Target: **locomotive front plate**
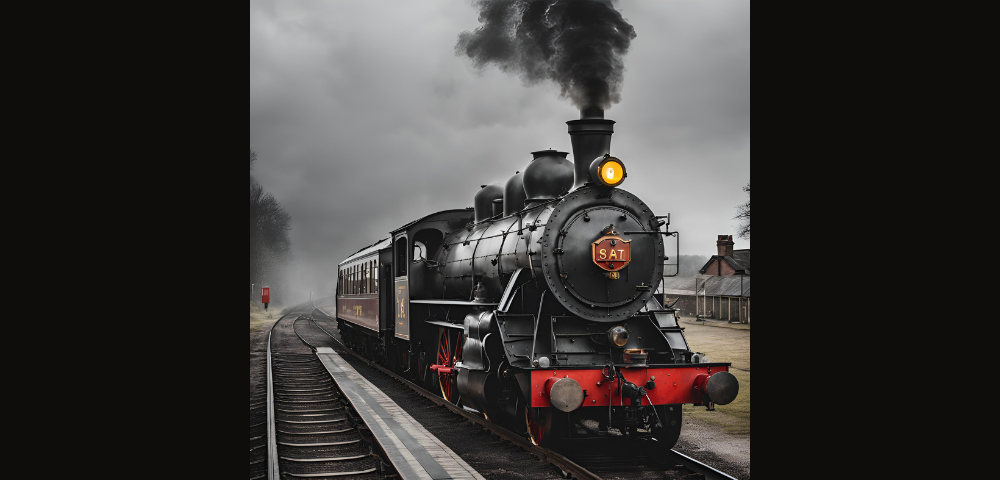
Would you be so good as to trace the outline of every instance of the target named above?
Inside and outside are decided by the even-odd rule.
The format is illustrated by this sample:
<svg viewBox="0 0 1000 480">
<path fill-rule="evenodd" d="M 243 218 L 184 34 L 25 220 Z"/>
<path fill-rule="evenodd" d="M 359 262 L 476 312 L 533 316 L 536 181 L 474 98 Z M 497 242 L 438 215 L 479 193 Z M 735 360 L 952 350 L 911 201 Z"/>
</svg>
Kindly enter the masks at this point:
<svg viewBox="0 0 1000 480">
<path fill-rule="evenodd" d="M 625 240 L 617 236 L 604 236 L 592 244 L 592 251 L 594 263 L 604 270 L 610 272 L 616 272 L 626 267 L 631 262 L 631 240 Z"/>
<path fill-rule="evenodd" d="M 663 241 L 658 234 L 644 234 L 655 216 L 643 202 L 624 190 L 618 189 L 609 191 L 594 187 L 583 187 L 567 195 L 554 205 L 541 240 L 541 261 L 534 264 L 536 268 L 540 266 L 545 279 L 556 298 L 573 314 L 592 321 L 611 322 L 630 317 L 645 305 L 662 278 L 663 264 Z M 602 258 L 601 249 L 606 249 Z M 615 250 L 613 259 L 611 250 Z"/>
</svg>

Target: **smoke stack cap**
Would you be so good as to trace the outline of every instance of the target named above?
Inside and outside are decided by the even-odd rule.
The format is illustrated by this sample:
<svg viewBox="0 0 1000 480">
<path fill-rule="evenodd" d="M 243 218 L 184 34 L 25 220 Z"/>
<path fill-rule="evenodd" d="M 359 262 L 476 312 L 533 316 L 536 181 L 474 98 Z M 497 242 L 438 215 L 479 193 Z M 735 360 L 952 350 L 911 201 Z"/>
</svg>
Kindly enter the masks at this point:
<svg viewBox="0 0 1000 480">
<path fill-rule="evenodd" d="M 589 171 L 590 175 L 590 179 L 593 184 L 612 188 L 620 186 L 628 175 L 624 163 L 619 159 L 608 154 L 606 154 L 595 159 L 591 164 Z"/>
</svg>

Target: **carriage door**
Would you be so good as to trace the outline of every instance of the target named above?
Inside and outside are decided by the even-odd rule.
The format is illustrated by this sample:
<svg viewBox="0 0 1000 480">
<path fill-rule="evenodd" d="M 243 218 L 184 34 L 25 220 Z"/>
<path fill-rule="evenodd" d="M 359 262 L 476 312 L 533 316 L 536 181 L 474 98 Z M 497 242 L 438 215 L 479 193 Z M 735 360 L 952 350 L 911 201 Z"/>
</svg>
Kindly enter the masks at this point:
<svg viewBox="0 0 1000 480">
<path fill-rule="evenodd" d="M 395 337 L 410 340 L 410 334 L 408 283 L 407 268 L 409 263 L 408 256 L 407 239 L 405 235 L 401 235 L 395 238 L 394 247 L 394 259 L 393 264 L 395 269 L 394 282 L 395 308 Z"/>
<path fill-rule="evenodd" d="M 394 299 L 395 301 L 394 286 L 390 279 L 394 279 L 393 250 L 390 243 L 389 247 L 379 252 L 379 260 L 378 283 L 377 289 L 379 300 L 379 318 L 380 323 L 379 327 L 382 332 L 395 328 Z"/>
</svg>

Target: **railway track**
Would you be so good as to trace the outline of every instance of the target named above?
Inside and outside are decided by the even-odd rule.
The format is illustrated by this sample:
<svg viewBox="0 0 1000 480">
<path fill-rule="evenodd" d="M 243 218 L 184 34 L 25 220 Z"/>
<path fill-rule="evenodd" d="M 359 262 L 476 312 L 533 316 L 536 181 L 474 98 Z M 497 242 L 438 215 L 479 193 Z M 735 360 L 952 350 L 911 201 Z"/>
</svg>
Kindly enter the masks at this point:
<svg viewBox="0 0 1000 480">
<path fill-rule="evenodd" d="M 251 393 L 250 400 L 250 479 L 261 479 L 266 478 L 267 464 L 267 398 L 266 385 L 262 388 L 258 389 Z"/>
<path fill-rule="evenodd" d="M 477 412 L 473 413 L 450 403 L 434 393 L 420 387 L 347 348 L 340 341 L 339 337 L 322 326 L 315 317 L 328 322 L 336 322 L 319 309 L 315 307 L 308 315 L 308 320 L 325 334 L 342 346 L 344 350 L 371 367 L 403 384 L 419 395 L 527 451 L 536 457 L 553 465 L 563 472 L 563 477 L 584 480 L 642 479 L 673 480 L 736 480 L 730 476 L 696 460 L 674 451 L 657 451 L 655 441 L 640 445 L 633 442 L 602 443 L 599 448 L 593 448 L 585 443 L 572 446 L 571 450 L 577 452 L 569 457 L 536 445 L 520 435 L 491 422 Z"/>
<path fill-rule="evenodd" d="M 296 330 L 301 311 L 294 312 L 279 319 L 272 327 L 268 349 L 268 388 L 265 396 L 258 393 L 251 401 L 251 480 L 312 479 L 335 478 L 357 480 L 392 478 L 394 471 L 381 461 L 380 449 L 356 414 L 342 397 L 331 377 L 314 354 L 312 345 Z"/>
</svg>

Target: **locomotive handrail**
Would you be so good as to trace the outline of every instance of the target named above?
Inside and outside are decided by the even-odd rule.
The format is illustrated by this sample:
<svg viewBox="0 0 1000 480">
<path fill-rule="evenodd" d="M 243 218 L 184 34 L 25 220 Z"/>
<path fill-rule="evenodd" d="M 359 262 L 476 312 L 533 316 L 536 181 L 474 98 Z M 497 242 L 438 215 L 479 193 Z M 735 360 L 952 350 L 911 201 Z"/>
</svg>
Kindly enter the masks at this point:
<svg viewBox="0 0 1000 480">
<path fill-rule="evenodd" d="M 674 275 L 664 275 L 664 277 L 675 277 L 679 275 L 679 258 L 680 258 L 679 251 L 679 232 L 673 232 L 656 230 L 654 231 L 629 231 L 623 232 L 623 235 L 646 234 L 659 234 L 668 237 L 677 237 L 676 248 L 676 257 L 678 263 L 674 264 L 666 264 L 666 266 L 675 266 L 677 271 Z M 668 256 L 665 260 L 669 260 Z"/>
<path fill-rule="evenodd" d="M 528 282 L 530 280 L 526 280 L 520 285 L 517 284 L 520 274 L 526 269 L 523 266 L 515 271 L 510 279 L 500 302 L 498 310 L 505 313 L 507 312 L 516 294 L 517 289 L 523 284 Z"/>
<path fill-rule="evenodd" d="M 410 303 L 420 304 L 441 305 L 471 306 L 496 306 L 500 303 L 488 302 L 475 302 L 469 301 L 447 300 L 438 300 L 432 299 L 430 300 L 410 300 Z"/>
<path fill-rule="evenodd" d="M 438 326 L 446 328 L 457 329 L 464 330 L 464 325 L 454 324 L 449 323 L 445 322 L 430 320 L 425 320 L 424 323 Z"/>
<path fill-rule="evenodd" d="M 531 356 L 528 361 L 533 365 L 536 365 L 535 354 L 535 349 L 537 341 L 538 326 L 541 320 L 541 316 L 542 310 L 544 303 L 546 291 L 543 289 L 541 296 L 539 307 L 538 315 L 535 317 L 534 334 L 533 333 Z"/>
</svg>

